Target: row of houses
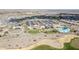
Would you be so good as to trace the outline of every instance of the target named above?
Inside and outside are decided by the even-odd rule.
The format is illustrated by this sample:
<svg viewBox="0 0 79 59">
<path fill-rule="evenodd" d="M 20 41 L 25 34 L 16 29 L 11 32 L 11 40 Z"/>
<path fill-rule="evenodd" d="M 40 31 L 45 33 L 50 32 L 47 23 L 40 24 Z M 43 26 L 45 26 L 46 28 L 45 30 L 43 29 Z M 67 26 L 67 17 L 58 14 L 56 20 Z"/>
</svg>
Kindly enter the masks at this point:
<svg viewBox="0 0 79 59">
<path fill-rule="evenodd" d="M 0 24 L 10 24 L 8 23 L 12 24 L 16 24 L 23 21 L 30 19 L 34 20 L 37 19 L 59 19 L 72 20 L 79 20 L 79 14 L 71 14 L 65 13 L 61 13 L 57 15 L 42 15 L 30 16 L 18 17 L 8 17 L 8 18 L 4 20 L 0 20 Z"/>
<path fill-rule="evenodd" d="M 21 27 L 19 26 L 20 24 L 20 20 L 22 22 L 24 20 L 26 24 L 29 29 L 45 29 L 54 28 L 58 25 L 61 26 L 61 24 L 59 25 L 60 24 L 56 24 L 58 23 L 53 21 L 56 19 L 52 20 L 54 19 L 50 20 L 52 19 L 47 19 L 52 17 L 50 16 L 51 17 L 47 16 L 34 16 L 33 15 L 34 19 L 30 19 L 26 17 L 18 18 L 10 18 L 7 20 L 2 21 L 1 19 L 0 24 L 6 24 L 11 25 L 17 27 Z M 73 15 L 71 14 L 60 14 L 60 16 L 65 17 L 65 16 L 69 16 L 69 17 Z M 75 16 L 74 14 L 73 16 Z M 78 16 L 77 14 L 76 16 Z M 36 17 L 36 18 L 35 19 L 35 17 Z M 43 17 L 44 17 L 44 18 L 43 19 Z M 48 18 L 46 18 L 46 17 L 47 17 Z M 67 18 L 67 20 L 68 20 L 68 19 Z"/>
<path fill-rule="evenodd" d="M 79 14 L 75 14 L 65 13 L 60 13 L 59 16 L 60 19 L 72 20 L 79 20 Z"/>
<path fill-rule="evenodd" d="M 32 19 L 27 21 L 26 22 L 26 26 L 27 24 L 28 28 L 33 29 L 42 29 L 49 28 L 53 28 L 53 21 L 48 19 Z"/>
</svg>

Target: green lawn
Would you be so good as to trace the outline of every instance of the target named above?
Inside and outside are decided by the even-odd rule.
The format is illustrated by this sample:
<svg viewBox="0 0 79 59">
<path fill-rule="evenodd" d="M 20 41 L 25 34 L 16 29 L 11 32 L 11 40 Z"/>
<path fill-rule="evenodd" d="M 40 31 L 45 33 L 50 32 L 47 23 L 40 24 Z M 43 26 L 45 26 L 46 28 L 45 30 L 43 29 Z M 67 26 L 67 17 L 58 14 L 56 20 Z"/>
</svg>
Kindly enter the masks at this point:
<svg viewBox="0 0 79 59">
<path fill-rule="evenodd" d="M 28 33 L 35 34 L 40 33 L 38 29 L 31 29 L 33 30 L 28 30 Z"/>
<path fill-rule="evenodd" d="M 75 37 L 71 42 L 70 44 L 73 48 L 78 49 L 79 49 L 79 37 Z"/>
<path fill-rule="evenodd" d="M 42 32 L 49 34 L 57 33 L 59 32 L 55 29 L 47 29 L 49 30 L 45 30 Z"/>
<path fill-rule="evenodd" d="M 77 49 L 73 47 L 70 45 L 72 43 L 65 43 L 64 46 L 63 50 L 79 50 L 79 49 Z"/>
<path fill-rule="evenodd" d="M 57 49 L 47 45 L 41 45 L 39 46 L 38 46 L 32 49 L 33 50 L 55 50 Z"/>
<path fill-rule="evenodd" d="M 28 33 L 35 34 L 40 33 L 44 33 L 49 34 L 58 33 L 58 31 L 54 29 L 40 29 L 42 30 L 38 29 L 28 29 L 28 31 L 27 29 Z"/>
<path fill-rule="evenodd" d="M 41 45 L 34 48 L 31 50 L 79 50 L 79 49 L 73 48 L 69 43 L 65 43 L 67 44 L 64 44 L 64 48 L 60 49 L 54 48 L 50 46 L 46 45 Z"/>
</svg>

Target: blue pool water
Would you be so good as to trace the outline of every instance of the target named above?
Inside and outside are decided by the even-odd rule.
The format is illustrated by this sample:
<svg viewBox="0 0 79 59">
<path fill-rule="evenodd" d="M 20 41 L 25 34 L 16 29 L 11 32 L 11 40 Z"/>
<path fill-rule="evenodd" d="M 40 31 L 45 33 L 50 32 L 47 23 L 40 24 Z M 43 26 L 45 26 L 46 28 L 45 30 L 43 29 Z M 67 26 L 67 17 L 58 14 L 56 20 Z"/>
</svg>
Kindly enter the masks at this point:
<svg viewBox="0 0 79 59">
<path fill-rule="evenodd" d="M 70 29 L 67 27 L 62 27 L 58 28 L 58 31 L 61 32 L 66 33 L 70 32 Z"/>
</svg>

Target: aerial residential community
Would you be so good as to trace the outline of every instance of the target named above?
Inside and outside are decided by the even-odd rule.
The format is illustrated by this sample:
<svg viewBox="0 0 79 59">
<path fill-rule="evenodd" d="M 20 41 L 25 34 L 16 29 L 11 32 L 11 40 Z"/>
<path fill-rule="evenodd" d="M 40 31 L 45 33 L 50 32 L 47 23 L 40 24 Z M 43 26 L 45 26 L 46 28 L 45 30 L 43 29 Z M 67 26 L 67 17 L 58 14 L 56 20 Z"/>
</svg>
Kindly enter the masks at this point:
<svg viewBox="0 0 79 59">
<path fill-rule="evenodd" d="M 78 50 L 79 48 L 79 43 L 78 45 L 79 41 L 79 10 L 0 10 L 0 49 L 14 49 L 29 50 Z"/>
</svg>

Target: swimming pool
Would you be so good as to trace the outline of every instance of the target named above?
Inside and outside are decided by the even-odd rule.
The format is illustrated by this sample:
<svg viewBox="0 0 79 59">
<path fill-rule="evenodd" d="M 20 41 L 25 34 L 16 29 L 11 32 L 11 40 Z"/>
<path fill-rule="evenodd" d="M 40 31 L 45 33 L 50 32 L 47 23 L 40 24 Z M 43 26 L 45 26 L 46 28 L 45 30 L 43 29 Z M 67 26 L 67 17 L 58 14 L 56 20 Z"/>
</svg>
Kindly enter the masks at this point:
<svg viewBox="0 0 79 59">
<path fill-rule="evenodd" d="M 64 26 L 63 27 L 59 27 L 58 30 L 59 32 L 66 33 L 70 32 L 70 29 L 68 27 Z"/>
</svg>

